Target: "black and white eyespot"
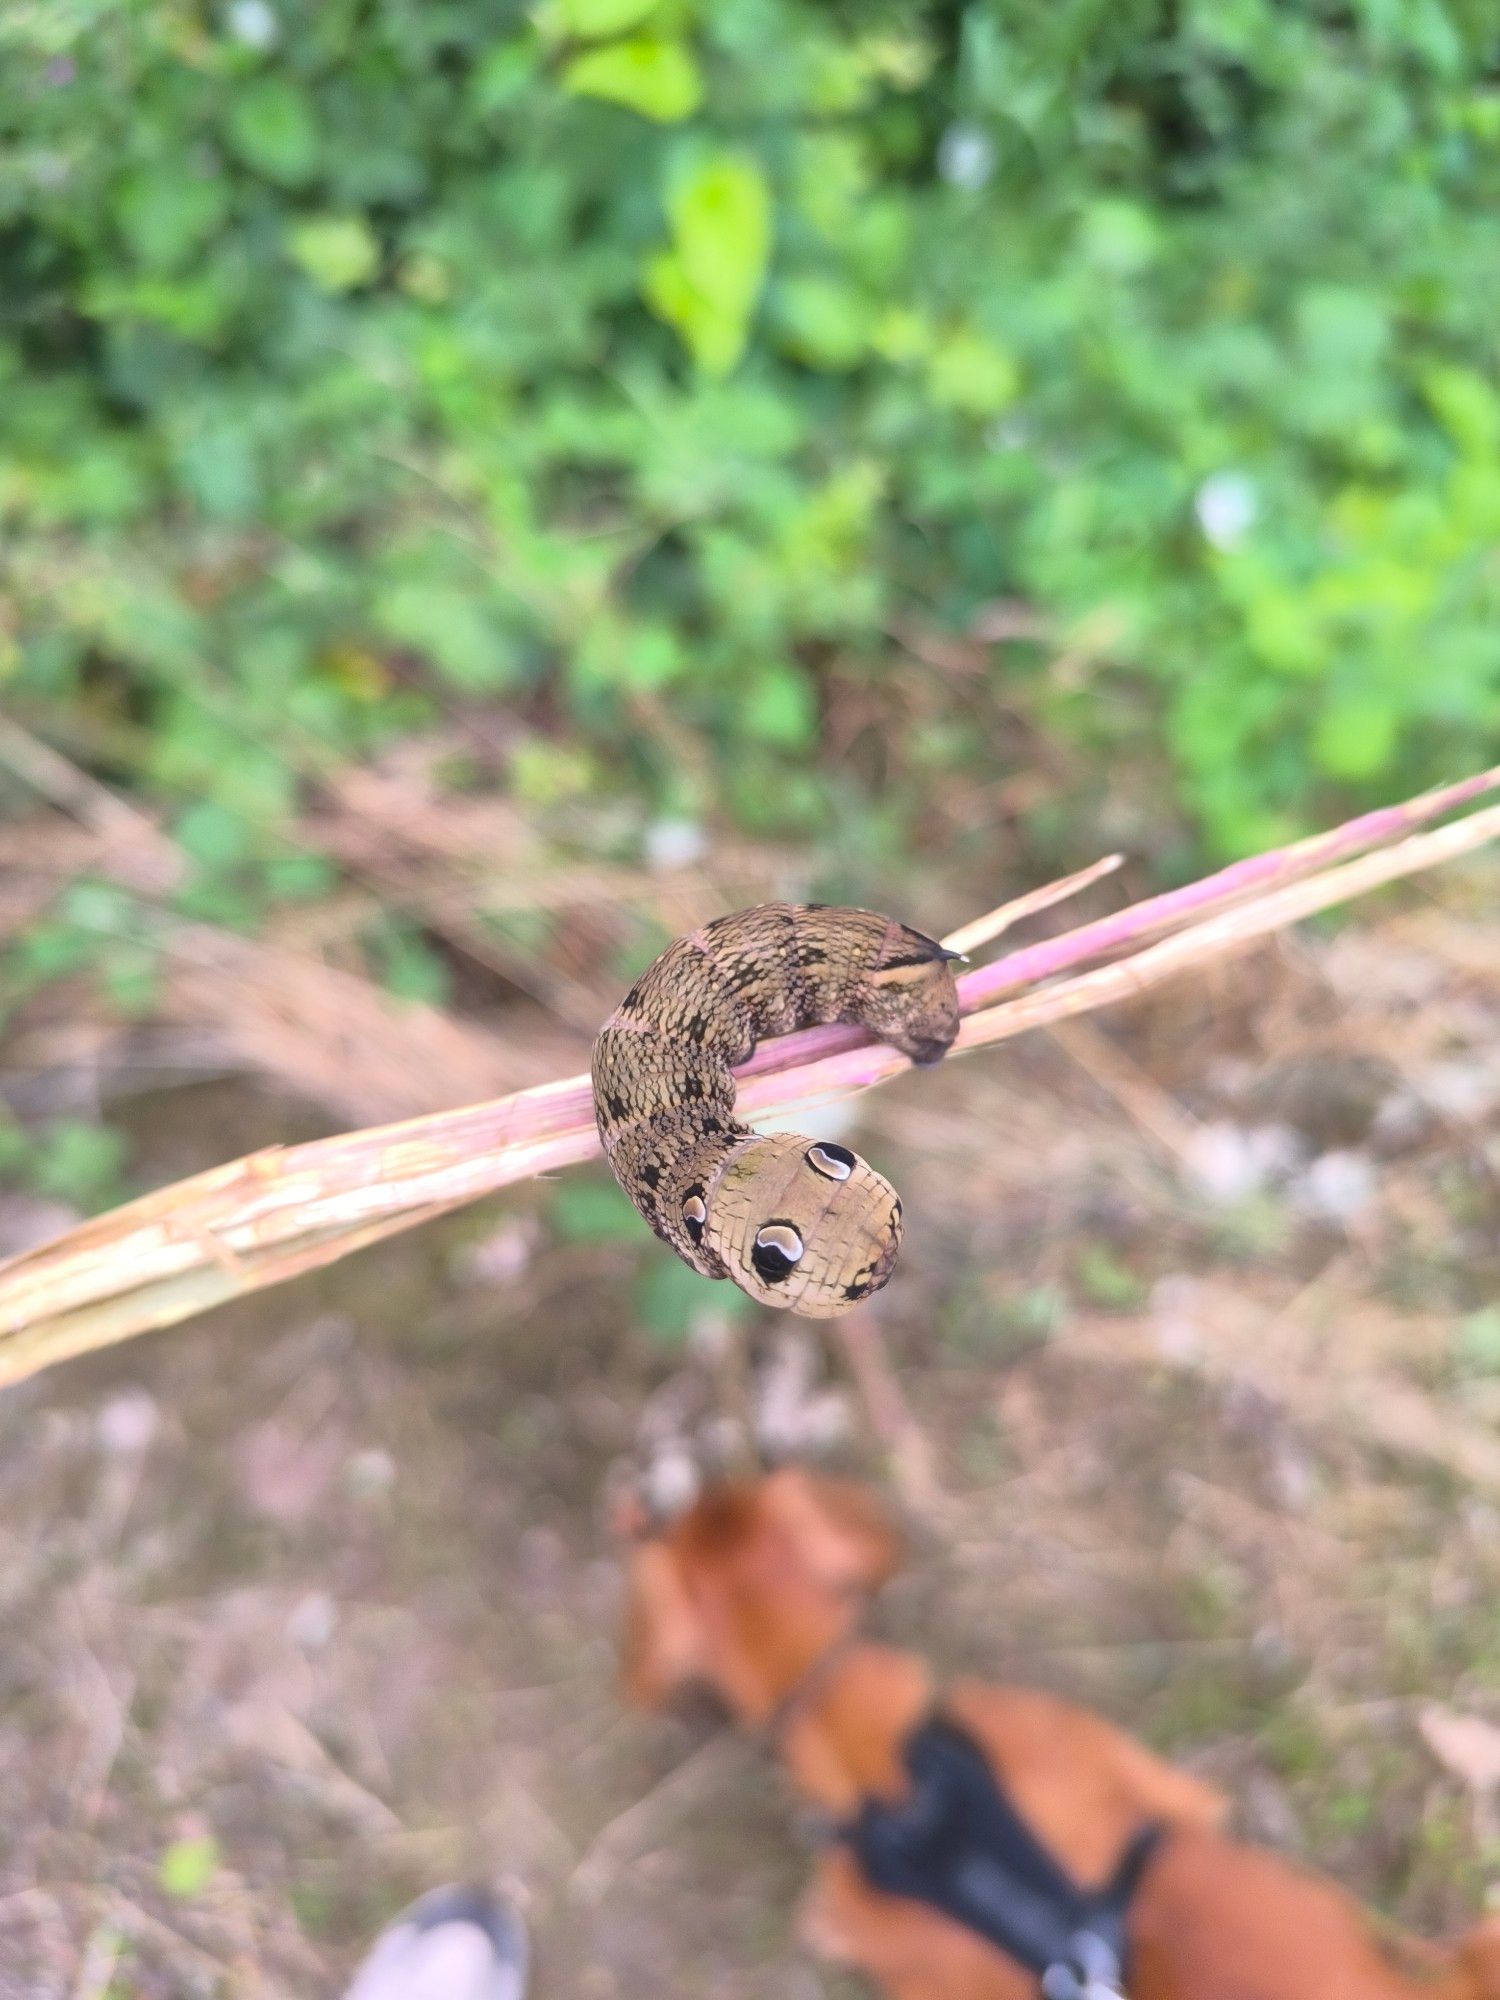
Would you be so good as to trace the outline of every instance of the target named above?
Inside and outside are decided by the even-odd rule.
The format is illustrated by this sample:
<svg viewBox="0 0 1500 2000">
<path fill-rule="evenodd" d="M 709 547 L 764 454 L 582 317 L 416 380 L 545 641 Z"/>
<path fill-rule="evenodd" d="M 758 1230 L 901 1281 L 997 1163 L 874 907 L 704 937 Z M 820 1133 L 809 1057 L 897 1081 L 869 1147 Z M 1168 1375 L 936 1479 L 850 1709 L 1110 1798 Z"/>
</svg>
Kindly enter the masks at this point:
<svg viewBox="0 0 1500 2000">
<path fill-rule="evenodd" d="M 820 1142 L 809 1147 L 806 1156 L 808 1163 L 818 1172 L 835 1181 L 845 1181 L 849 1179 L 857 1162 L 854 1154 L 843 1146 L 832 1142 Z"/>
<path fill-rule="evenodd" d="M 751 1253 L 751 1265 L 766 1284 L 784 1283 L 805 1253 L 802 1237 L 791 1223 L 782 1219 L 765 1223 L 756 1234 Z"/>
<path fill-rule="evenodd" d="M 707 1219 L 707 1210 L 701 1187 L 695 1186 L 685 1196 L 682 1205 L 683 1220 L 691 1241 L 696 1245 L 701 1241 Z"/>
</svg>

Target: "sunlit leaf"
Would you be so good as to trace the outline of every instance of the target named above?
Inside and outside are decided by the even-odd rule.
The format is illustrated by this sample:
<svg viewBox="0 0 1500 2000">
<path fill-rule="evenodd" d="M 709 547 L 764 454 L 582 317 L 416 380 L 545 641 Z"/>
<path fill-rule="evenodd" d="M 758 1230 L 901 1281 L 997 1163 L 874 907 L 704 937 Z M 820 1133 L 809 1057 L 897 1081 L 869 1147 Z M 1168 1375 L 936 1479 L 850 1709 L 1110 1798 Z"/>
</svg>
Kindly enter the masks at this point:
<svg viewBox="0 0 1500 2000">
<path fill-rule="evenodd" d="M 562 87 L 573 96 L 596 98 L 615 103 L 660 123 L 676 123 L 690 116 L 702 101 L 702 81 L 694 53 L 683 42 L 642 36 L 583 51 L 566 64 L 561 76 Z"/>
<path fill-rule="evenodd" d="M 221 1866 L 221 1853 L 218 1843 L 210 1834 L 174 1840 L 162 1853 L 158 1866 L 158 1882 L 167 1895 L 184 1900 L 196 1897 L 206 1889 Z"/>
<path fill-rule="evenodd" d="M 653 310 L 675 328 L 701 368 L 709 375 L 727 375 L 742 357 L 748 338 L 751 318 L 763 285 L 771 249 L 772 207 L 770 189 L 756 159 L 740 152 L 701 155 L 690 171 L 678 177 L 667 196 L 672 248 L 655 257 L 646 269 L 644 290 Z"/>
<path fill-rule="evenodd" d="M 597 40 L 619 35 L 638 25 L 657 10 L 661 0 L 553 0 L 548 14 L 563 33 L 582 40 Z"/>
<path fill-rule="evenodd" d="M 776 299 L 776 314 L 786 349 L 813 367 L 833 371 L 853 368 L 870 352 L 873 338 L 873 317 L 868 300 L 852 287 L 835 279 L 810 275 L 781 284 Z"/>
<path fill-rule="evenodd" d="M 1393 703 L 1373 692 L 1353 694 L 1333 701 L 1323 712 L 1314 734 L 1313 749 L 1318 766 L 1332 776 L 1348 780 L 1372 777 L 1388 767 L 1396 747 L 1400 717 Z"/>
<path fill-rule="evenodd" d="M 143 170 L 129 177 L 119 191 L 116 212 L 127 240 L 144 265 L 161 270 L 175 269 L 209 238 L 222 219 L 227 203 L 227 192 L 221 179 L 178 164 L 170 169 L 163 167 Z"/>
<path fill-rule="evenodd" d="M 231 106 L 227 127 L 230 142 L 239 158 L 252 169 L 290 187 L 300 185 L 311 177 L 319 158 L 319 136 L 315 117 L 307 96 L 292 84 L 275 76 L 252 80 L 238 93 Z"/>
<path fill-rule="evenodd" d="M 374 234 L 362 216 L 315 216 L 292 227 L 289 242 L 293 257 L 319 286 L 330 292 L 345 292 L 366 284 L 375 275 L 380 263 L 380 249 Z"/>
</svg>

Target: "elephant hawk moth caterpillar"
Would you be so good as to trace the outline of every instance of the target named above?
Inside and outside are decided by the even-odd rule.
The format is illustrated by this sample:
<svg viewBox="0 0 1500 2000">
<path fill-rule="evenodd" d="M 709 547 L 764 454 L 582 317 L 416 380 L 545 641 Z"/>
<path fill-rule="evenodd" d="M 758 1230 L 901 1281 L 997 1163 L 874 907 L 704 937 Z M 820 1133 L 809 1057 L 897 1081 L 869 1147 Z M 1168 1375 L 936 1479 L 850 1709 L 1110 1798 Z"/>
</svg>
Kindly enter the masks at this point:
<svg viewBox="0 0 1500 2000">
<path fill-rule="evenodd" d="M 591 1061 L 595 1111 L 608 1162 L 623 1189 L 658 1236 L 707 1278 L 729 1278 L 761 1303 L 818 1318 L 837 1316 L 886 1284 L 901 1241 L 901 1201 L 885 1178 L 843 1145 L 789 1135 L 758 1135 L 736 1118 L 733 1067 L 746 1061 L 761 1038 L 834 1021 L 862 1026 L 921 1065 L 938 1062 L 954 1042 L 960 1019 L 951 953 L 929 937 L 881 914 L 855 908 L 771 903 L 719 917 L 671 945 L 636 982 L 597 1037 Z"/>
</svg>

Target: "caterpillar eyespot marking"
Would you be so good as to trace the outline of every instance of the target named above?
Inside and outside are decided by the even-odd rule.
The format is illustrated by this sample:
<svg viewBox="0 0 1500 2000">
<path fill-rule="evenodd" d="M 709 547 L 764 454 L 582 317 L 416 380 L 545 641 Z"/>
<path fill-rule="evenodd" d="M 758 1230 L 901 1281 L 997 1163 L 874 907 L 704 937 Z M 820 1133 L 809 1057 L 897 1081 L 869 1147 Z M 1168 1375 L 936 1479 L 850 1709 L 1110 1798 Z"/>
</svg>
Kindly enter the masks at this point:
<svg viewBox="0 0 1500 2000">
<path fill-rule="evenodd" d="M 770 904 L 713 919 L 690 938 L 679 939 L 641 976 L 599 1035 L 592 1058 L 596 1118 L 612 1171 L 639 1210 L 693 1269 L 710 1278 L 729 1278 L 760 1302 L 812 1317 L 834 1317 L 887 1282 L 899 1251 L 903 1209 L 893 1189 L 867 1162 L 841 1144 L 790 1135 L 760 1136 L 731 1116 L 733 1070 L 763 1038 L 834 1021 L 860 1025 L 916 1062 L 934 1062 L 950 1048 L 958 1030 L 958 999 L 948 955 L 932 939 L 878 913 L 853 908 Z"/>
<path fill-rule="evenodd" d="M 756 1234 L 751 1254 L 752 1266 L 765 1282 L 772 1285 L 783 1283 L 790 1277 L 804 1254 L 804 1243 L 796 1228 L 786 1220 L 765 1224 Z"/>
</svg>

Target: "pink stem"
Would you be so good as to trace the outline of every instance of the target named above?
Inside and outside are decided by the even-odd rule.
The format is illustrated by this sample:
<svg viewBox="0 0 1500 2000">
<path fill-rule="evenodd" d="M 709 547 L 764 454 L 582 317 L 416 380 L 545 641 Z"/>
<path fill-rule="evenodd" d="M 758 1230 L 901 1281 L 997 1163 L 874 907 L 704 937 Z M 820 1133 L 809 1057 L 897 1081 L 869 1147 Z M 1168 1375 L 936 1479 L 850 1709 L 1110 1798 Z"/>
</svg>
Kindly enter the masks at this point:
<svg viewBox="0 0 1500 2000">
<path fill-rule="evenodd" d="M 1230 865 L 1208 877 L 1160 895 L 1060 936 L 1017 951 L 962 978 L 960 988 L 966 1013 L 1021 985 L 1030 985 L 1089 958 L 1114 949 L 1150 931 L 1270 883 L 1396 837 L 1500 786 L 1499 766 L 1395 806 L 1375 809 L 1323 834 Z"/>
<path fill-rule="evenodd" d="M 1393 806 L 1375 809 L 1328 832 L 1227 866 L 1213 875 L 1133 905 L 1095 922 L 1028 946 L 960 976 L 958 984 L 962 1013 L 970 1014 L 1017 987 L 1028 986 L 1235 897 L 1398 836 L 1500 787 L 1500 766 Z M 872 1038 L 861 1029 L 839 1025 L 805 1030 L 762 1046 L 736 1074 L 747 1080 L 868 1045 Z"/>
</svg>

